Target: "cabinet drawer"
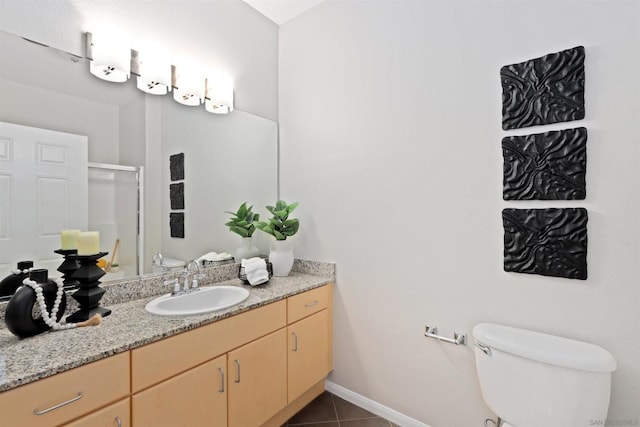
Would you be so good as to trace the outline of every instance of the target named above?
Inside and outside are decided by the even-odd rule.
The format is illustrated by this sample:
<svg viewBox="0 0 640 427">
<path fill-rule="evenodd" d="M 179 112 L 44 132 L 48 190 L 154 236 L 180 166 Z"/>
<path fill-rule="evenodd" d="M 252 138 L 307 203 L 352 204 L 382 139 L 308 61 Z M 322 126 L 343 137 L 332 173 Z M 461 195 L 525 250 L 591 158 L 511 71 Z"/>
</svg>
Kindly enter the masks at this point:
<svg viewBox="0 0 640 427">
<path fill-rule="evenodd" d="M 331 284 L 329 284 L 291 297 L 287 299 L 287 323 L 290 324 L 328 307 L 331 302 L 332 295 L 331 290 Z"/>
<path fill-rule="evenodd" d="M 184 333 L 132 350 L 132 389 L 134 393 L 196 366 L 251 341 L 266 335 L 286 325 L 286 301 L 280 301 Z"/>
<path fill-rule="evenodd" d="M 130 399 L 126 398 L 118 402 L 107 407 L 92 413 L 82 418 L 64 426 L 65 427 L 131 427 L 130 414 Z"/>
<path fill-rule="evenodd" d="M 128 395 L 130 390 L 129 383 L 130 362 L 129 352 L 103 359 L 8 391 L 0 394 L 0 427 L 6 427 L 27 426 L 32 427 L 49 427 L 62 424 Z M 46 410 L 66 402 L 67 403 L 54 409 Z M 41 415 L 34 413 L 39 411 Z"/>
</svg>

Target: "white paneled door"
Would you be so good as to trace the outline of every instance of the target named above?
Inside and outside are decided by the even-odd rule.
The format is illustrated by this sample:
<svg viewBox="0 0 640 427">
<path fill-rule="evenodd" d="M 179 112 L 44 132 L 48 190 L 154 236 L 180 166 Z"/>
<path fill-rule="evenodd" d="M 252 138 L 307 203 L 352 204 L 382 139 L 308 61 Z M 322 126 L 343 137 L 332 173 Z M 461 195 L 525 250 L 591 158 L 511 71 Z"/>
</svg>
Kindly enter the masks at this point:
<svg viewBox="0 0 640 427">
<path fill-rule="evenodd" d="M 62 259 L 52 251 L 60 248 L 59 230 L 74 228 L 86 230 L 88 218 L 87 137 L 54 131 L 0 122 L 0 277 L 4 277 L 20 260 L 33 260 L 36 267 L 48 268 L 51 276 L 58 276 L 57 268 Z"/>
</svg>

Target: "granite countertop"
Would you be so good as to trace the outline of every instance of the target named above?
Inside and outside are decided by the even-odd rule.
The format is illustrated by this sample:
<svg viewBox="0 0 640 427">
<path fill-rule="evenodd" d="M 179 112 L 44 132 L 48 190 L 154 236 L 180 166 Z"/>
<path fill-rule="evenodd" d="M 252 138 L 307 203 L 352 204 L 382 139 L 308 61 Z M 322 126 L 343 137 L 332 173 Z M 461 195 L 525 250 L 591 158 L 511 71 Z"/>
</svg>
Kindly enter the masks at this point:
<svg viewBox="0 0 640 427">
<path fill-rule="evenodd" d="M 202 315 L 178 317 L 163 317 L 150 314 L 144 310 L 146 303 L 156 297 L 148 297 L 110 305 L 102 304 L 112 309 L 112 314 L 104 319 L 100 326 L 79 328 L 54 332 L 49 332 L 25 339 L 20 339 L 13 335 L 6 329 L 0 329 L 0 392 L 50 376 L 84 364 L 128 350 L 250 310 L 326 284 L 335 281 L 330 275 L 317 275 L 298 272 L 293 272 L 287 277 L 273 277 L 268 284 L 254 288 L 243 284 L 238 278 L 208 284 L 218 285 L 245 286 L 251 293 L 244 302 L 227 309 Z"/>
</svg>

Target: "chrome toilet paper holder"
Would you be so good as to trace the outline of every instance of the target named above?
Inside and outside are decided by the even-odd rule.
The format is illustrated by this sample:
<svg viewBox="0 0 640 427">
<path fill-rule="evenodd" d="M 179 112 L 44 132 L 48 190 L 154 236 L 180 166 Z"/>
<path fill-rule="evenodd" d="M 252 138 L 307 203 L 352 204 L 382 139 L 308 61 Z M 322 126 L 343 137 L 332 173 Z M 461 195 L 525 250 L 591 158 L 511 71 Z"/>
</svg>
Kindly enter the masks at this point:
<svg viewBox="0 0 640 427">
<path fill-rule="evenodd" d="M 445 342 L 457 345 L 466 345 L 467 341 L 466 338 L 466 334 L 459 333 L 454 331 L 454 337 L 450 338 L 438 335 L 438 331 L 437 327 L 425 326 L 425 337 L 436 339 L 439 341 Z"/>
</svg>

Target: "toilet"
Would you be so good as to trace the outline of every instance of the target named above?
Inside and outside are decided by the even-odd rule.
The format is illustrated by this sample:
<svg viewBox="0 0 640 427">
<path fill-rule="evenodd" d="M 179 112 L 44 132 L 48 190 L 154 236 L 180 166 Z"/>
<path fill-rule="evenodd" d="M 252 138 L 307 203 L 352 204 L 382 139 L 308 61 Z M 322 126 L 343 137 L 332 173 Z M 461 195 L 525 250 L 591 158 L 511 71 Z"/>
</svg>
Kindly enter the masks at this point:
<svg viewBox="0 0 640 427">
<path fill-rule="evenodd" d="M 472 332 L 475 342 L 474 350 L 478 377 L 483 397 L 487 405 L 502 420 L 501 427 L 578 427 L 605 424 L 610 398 L 611 374 L 617 367 L 613 356 L 606 350 L 593 344 L 532 331 L 490 323 L 483 323 L 475 326 Z"/>
</svg>

